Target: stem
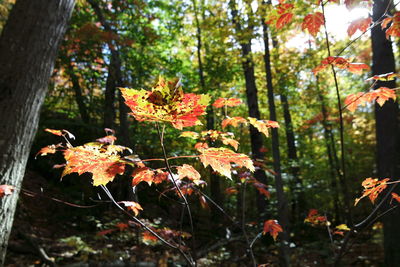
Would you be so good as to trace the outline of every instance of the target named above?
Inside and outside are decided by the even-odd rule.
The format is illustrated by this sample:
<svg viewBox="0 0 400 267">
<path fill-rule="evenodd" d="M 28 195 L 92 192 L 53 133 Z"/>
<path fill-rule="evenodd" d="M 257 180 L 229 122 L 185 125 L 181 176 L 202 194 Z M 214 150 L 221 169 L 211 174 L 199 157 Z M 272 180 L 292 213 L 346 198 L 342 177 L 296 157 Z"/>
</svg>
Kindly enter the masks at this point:
<svg viewBox="0 0 400 267">
<path fill-rule="evenodd" d="M 344 143 L 344 123 L 342 110 L 341 103 L 341 99 L 337 76 L 336 72 L 333 65 L 331 63 L 331 67 L 334 79 L 335 86 L 337 98 L 337 104 L 339 112 L 340 126 L 340 138 L 341 158 L 342 172 L 340 177 L 343 191 L 346 210 L 348 223 L 352 225 L 352 218 L 351 209 L 349 205 L 349 197 L 347 189 L 346 180 L 345 152 Z M 326 21 L 324 5 L 321 1 L 322 12 L 324 20 L 324 24 L 325 38 L 328 54 L 328 56 L 331 56 L 331 53 Z"/>
<path fill-rule="evenodd" d="M 164 160 L 166 166 L 169 174 L 170 174 L 171 178 L 172 181 L 180 196 L 183 200 L 186 208 L 188 212 L 189 219 L 192 237 L 192 247 L 194 254 L 196 254 L 195 249 L 195 243 L 196 245 L 195 239 L 193 223 L 192 215 L 190 207 L 188 202 L 185 196 L 182 192 L 178 185 L 177 186 L 176 182 L 174 178 L 174 175 L 169 164 L 167 155 L 166 150 L 164 145 L 164 141 L 165 125 L 163 125 L 163 127 L 161 131 L 160 130 L 159 124 L 158 123 L 156 124 L 158 133 L 160 138 L 160 144 L 163 152 Z M 194 266 L 196 266 L 196 262 L 194 260 Z"/>
<path fill-rule="evenodd" d="M 245 227 L 245 205 L 246 187 L 247 183 L 246 182 L 243 184 L 242 195 L 242 231 L 245 238 L 252 261 L 253 266 L 256 267 L 257 265 L 252 248 L 249 242 L 249 237 L 248 239 L 247 233 Z"/>
</svg>

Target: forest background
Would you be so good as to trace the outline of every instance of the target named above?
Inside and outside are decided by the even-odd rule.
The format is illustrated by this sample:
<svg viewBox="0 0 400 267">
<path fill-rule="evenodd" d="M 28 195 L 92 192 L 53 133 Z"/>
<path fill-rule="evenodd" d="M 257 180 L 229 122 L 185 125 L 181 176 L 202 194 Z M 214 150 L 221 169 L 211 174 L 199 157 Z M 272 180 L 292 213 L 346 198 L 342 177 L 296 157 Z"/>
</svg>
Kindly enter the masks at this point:
<svg viewBox="0 0 400 267">
<path fill-rule="evenodd" d="M 35 84 L 28 82 L 25 88 L 33 94 L 44 96 L 30 103 L 28 97 L 11 101 L 19 89 L 11 92 L 6 66 L 13 65 L 11 36 L 36 36 L 33 40 L 46 42 L 47 35 L 36 35 L 35 31 L 17 31 L 22 19 L 31 17 L 39 27 L 45 12 L 62 11 L 42 0 L 30 5 L 27 0 L 2 0 L 0 4 L 0 37 L 2 125 L 1 151 L 19 150 L 12 146 L 21 143 L 21 170 L 26 170 L 23 182 L 6 173 L 13 168 L 4 153 L 0 159 L 0 186 L 2 245 L 1 256 L 7 266 L 93 264 L 136 266 L 139 262 L 161 266 L 350 266 L 400 266 L 397 225 L 400 219 L 396 178 L 398 174 L 398 108 L 395 83 L 400 31 L 400 13 L 396 12 L 397 1 L 346 0 L 342 1 L 231 1 L 195 0 L 190 1 L 94 0 L 58 0 L 68 12 L 60 13 L 63 21 L 49 20 L 50 25 L 64 25 L 58 34 L 60 45 L 55 45 L 47 59 L 56 65 L 49 67 L 50 82 L 45 78 L 40 93 L 35 94 Z M 179 104 L 184 93 L 209 95 L 210 103 L 206 110 L 203 101 L 194 102 L 198 115 L 183 129 L 174 121 L 135 114 L 136 100 L 119 88 L 152 89 L 147 103 L 166 109 Z M 116 157 L 125 169 L 115 170 L 108 182 L 96 180 L 97 160 Z M 100 152 L 86 161 L 80 153 L 84 166 L 74 170 L 66 150 L 76 152 L 80 149 Z M 7 131 L 15 121 L 25 121 L 25 128 L 19 131 Z M 24 64 L 37 68 L 42 63 L 24 60 L 18 73 L 25 73 Z M 40 121 L 10 114 L 40 114 Z M 24 141 L 27 127 L 35 135 L 34 141 Z M 122 153 L 111 151 L 115 145 L 130 147 Z M 35 56 L 28 46 L 35 43 L 23 42 L 25 53 Z M 213 146 L 230 148 L 207 155 Z M 64 152 L 42 158 L 59 150 Z"/>
</svg>

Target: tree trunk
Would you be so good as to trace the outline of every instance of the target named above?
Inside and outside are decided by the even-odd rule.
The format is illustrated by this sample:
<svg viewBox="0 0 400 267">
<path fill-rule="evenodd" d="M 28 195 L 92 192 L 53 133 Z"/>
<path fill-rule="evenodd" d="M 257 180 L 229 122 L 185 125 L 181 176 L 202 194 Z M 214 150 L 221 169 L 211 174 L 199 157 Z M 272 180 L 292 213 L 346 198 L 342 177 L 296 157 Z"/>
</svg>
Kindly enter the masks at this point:
<svg viewBox="0 0 400 267">
<path fill-rule="evenodd" d="M 71 63 L 72 62 L 70 58 L 68 58 L 67 61 L 66 71 L 71 80 L 73 89 L 75 94 L 75 99 L 78 106 L 78 109 L 80 113 L 80 116 L 82 120 L 85 124 L 89 124 L 90 119 L 89 114 L 87 108 L 85 104 L 84 98 L 82 93 L 82 89 L 79 82 L 79 78 L 75 73 L 75 71 Z"/>
<path fill-rule="evenodd" d="M 249 116 L 260 119 L 260 115 L 258 103 L 257 89 L 254 72 L 254 67 L 251 52 L 251 39 L 243 40 L 240 38 L 237 39 L 241 46 L 243 63 L 242 63 L 245 79 L 246 93 Z M 250 124 L 250 136 L 252 155 L 253 160 L 264 160 L 265 154 L 259 150 L 263 147 L 263 138 L 261 133 Z M 241 33 L 242 29 L 239 20 L 235 1 L 231 0 L 230 2 L 233 24 L 235 25 L 237 33 Z M 266 201 L 264 196 L 258 193 L 257 196 L 257 206 L 262 219 L 266 214 Z M 259 181 L 266 184 L 267 182 L 267 178 L 264 170 L 258 168 L 253 175 Z"/>
<path fill-rule="evenodd" d="M 279 145 L 279 137 L 277 128 L 272 128 L 271 132 L 272 144 L 273 164 L 275 175 L 275 184 L 277 197 L 279 222 L 283 229 L 282 240 L 280 246 L 280 266 L 290 266 L 290 253 L 289 246 L 290 238 L 289 231 L 288 206 L 283 187 L 283 182 L 281 174 L 280 154 Z M 268 100 L 270 116 L 270 120 L 276 121 L 276 114 L 272 79 L 272 75 L 270 58 L 268 30 L 267 25 L 263 22 L 263 35 L 265 51 L 264 58 L 266 75 L 268 96 Z"/>
<path fill-rule="evenodd" d="M 399 159 L 398 154 L 398 113 L 398 103 L 391 100 L 385 103 L 382 107 L 376 104 L 375 107 L 377 150 L 377 158 L 378 178 L 385 178 L 398 179 L 398 174 L 397 165 Z M 373 75 L 377 75 L 395 71 L 395 63 L 391 41 L 386 39 L 384 31 L 379 27 L 373 27 L 371 32 L 373 59 L 373 65 L 372 67 Z M 400 209 L 396 210 L 383 218 L 384 230 L 384 242 L 385 262 L 386 266 L 400 266 L 400 248 L 397 241 L 400 239 L 400 231 L 397 230 L 400 223 Z M 386 0 L 382 1 L 374 1 L 373 10 L 373 21 L 378 21 L 392 1 Z M 395 88 L 395 81 L 390 81 L 386 82 L 378 81 L 374 89 L 384 86 L 384 87 Z"/>
<path fill-rule="evenodd" d="M 9 184 L 16 188 L 15 192 L 0 199 L 0 265 L 3 265 L 9 236 L 13 222 L 13 218 L 24 173 L 31 145 L 38 126 L 39 114 L 47 89 L 48 81 L 52 72 L 58 48 L 74 6 L 74 0 L 18 0 L 14 6 L 0 38 L 0 151 L 0 184 Z"/>
</svg>

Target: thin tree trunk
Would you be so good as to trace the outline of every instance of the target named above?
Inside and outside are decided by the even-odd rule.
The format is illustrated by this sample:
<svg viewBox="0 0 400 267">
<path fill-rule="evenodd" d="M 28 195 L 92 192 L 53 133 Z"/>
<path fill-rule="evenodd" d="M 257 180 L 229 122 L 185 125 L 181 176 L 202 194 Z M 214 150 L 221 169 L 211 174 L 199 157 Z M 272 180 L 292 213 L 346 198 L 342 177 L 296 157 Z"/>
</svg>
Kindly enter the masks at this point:
<svg viewBox="0 0 400 267">
<path fill-rule="evenodd" d="M 280 154 L 279 145 L 279 137 L 277 128 L 272 128 L 271 132 L 272 144 L 273 164 L 275 175 L 275 184 L 277 196 L 279 222 L 283 229 L 281 246 L 280 247 L 280 266 L 290 266 L 290 253 L 289 244 L 290 240 L 289 229 L 289 223 L 288 214 L 289 214 L 287 201 L 283 189 L 283 182 L 281 174 Z M 265 50 L 264 58 L 266 75 L 268 96 L 268 100 L 270 116 L 270 120 L 277 121 L 276 113 L 272 80 L 272 75 L 270 58 L 268 30 L 267 25 L 263 22 L 263 35 Z"/>
<path fill-rule="evenodd" d="M 40 108 L 44 100 L 47 90 L 48 82 L 53 69 L 58 48 L 67 26 L 74 4 L 74 0 L 17 0 L 14 6 L 0 38 L 0 138 L 0 184 L 7 184 L 16 187 L 15 192 L 0 199 L 0 266 L 3 265 L 17 201 L 31 145 L 38 126 Z"/>
<path fill-rule="evenodd" d="M 376 158 L 379 178 L 387 178 L 398 179 L 398 170 L 397 165 L 399 160 L 398 119 L 399 111 L 397 102 L 390 100 L 385 103 L 382 107 L 376 104 L 375 107 L 377 150 Z M 373 64 L 372 69 L 373 75 L 377 75 L 396 71 L 391 40 L 386 39 L 384 31 L 379 27 L 375 27 L 371 29 L 372 48 L 373 56 Z M 384 242 L 385 262 L 386 266 L 400 266 L 400 246 L 398 246 L 398 240 L 400 240 L 400 231 L 397 229 L 400 224 L 400 210 L 397 209 L 389 215 L 383 218 L 384 232 Z M 382 1 L 374 1 L 373 8 L 373 22 L 378 21 L 385 11 L 392 2 L 388 0 Z M 384 86 L 384 87 L 395 88 L 395 81 L 390 81 L 386 82 L 382 81 L 378 81 L 374 89 Z"/>
<path fill-rule="evenodd" d="M 246 40 L 237 39 L 241 46 L 243 64 L 242 65 L 245 77 L 246 93 L 249 115 L 251 117 L 260 119 L 260 115 L 258 103 L 257 89 L 254 72 L 254 67 L 251 52 L 251 39 Z M 264 160 L 265 154 L 259 150 L 263 147 L 263 138 L 260 132 L 252 126 L 250 126 L 250 137 L 252 154 L 253 160 Z M 239 20 L 235 1 L 231 0 L 230 3 L 233 23 L 236 28 L 237 33 L 241 33 L 242 29 Z M 260 194 L 257 194 L 257 206 L 261 218 L 265 217 L 266 209 L 266 201 L 264 196 Z M 259 181 L 263 183 L 267 183 L 267 178 L 264 170 L 258 168 L 253 175 Z"/>
<path fill-rule="evenodd" d="M 82 89 L 79 82 L 79 77 L 76 75 L 72 65 L 71 64 L 72 60 L 68 58 L 67 61 L 68 67 L 67 65 L 66 71 L 67 69 L 67 73 L 71 79 L 72 85 L 75 95 L 75 99 L 78 106 L 78 109 L 80 113 L 80 116 L 83 122 L 87 124 L 89 123 L 90 119 L 88 111 L 84 101 L 84 98 L 82 93 Z"/>
</svg>

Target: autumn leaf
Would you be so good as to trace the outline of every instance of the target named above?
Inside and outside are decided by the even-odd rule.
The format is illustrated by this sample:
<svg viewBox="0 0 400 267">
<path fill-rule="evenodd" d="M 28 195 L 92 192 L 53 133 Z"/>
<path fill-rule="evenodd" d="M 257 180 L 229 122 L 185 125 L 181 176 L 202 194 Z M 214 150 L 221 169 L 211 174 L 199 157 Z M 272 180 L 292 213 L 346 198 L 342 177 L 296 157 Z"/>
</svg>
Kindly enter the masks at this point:
<svg viewBox="0 0 400 267">
<path fill-rule="evenodd" d="M 345 224 L 341 224 L 335 227 L 337 228 L 335 229 L 345 231 L 350 231 L 351 229 Z"/>
<path fill-rule="evenodd" d="M 370 0 L 344 0 L 345 6 L 346 4 L 347 9 L 352 10 L 352 9 L 357 7 L 363 2 L 367 2 L 368 4 L 372 1 Z"/>
<path fill-rule="evenodd" d="M 378 88 L 378 89 L 365 93 L 360 92 L 355 94 L 351 94 L 347 96 L 344 103 L 345 103 L 346 108 L 352 112 L 354 112 L 359 105 L 363 106 L 367 103 L 375 101 L 381 106 L 383 106 L 385 102 L 389 100 L 390 99 L 396 100 L 396 95 L 395 90 L 389 88 L 383 87 Z"/>
<path fill-rule="evenodd" d="M 376 178 L 366 178 L 362 183 L 363 188 L 364 186 L 363 194 L 361 197 L 356 199 L 355 201 L 355 205 L 357 205 L 359 201 L 363 198 L 368 196 L 372 203 L 374 203 L 376 199 L 383 190 L 387 187 L 387 182 L 391 179 L 387 178 L 380 180 Z"/>
<path fill-rule="evenodd" d="M 312 72 L 316 75 L 321 71 L 328 67 L 330 65 L 332 65 L 340 69 L 345 69 L 355 74 L 362 74 L 363 69 L 364 70 L 368 70 L 371 68 L 367 65 L 362 63 L 352 63 L 348 62 L 348 60 L 342 57 L 336 57 L 330 56 L 321 61 L 321 64 L 313 69 Z"/>
<path fill-rule="evenodd" d="M 199 185 L 199 184 L 201 180 L 201 176 L 198 172 L 193 166 L 186 164 L 182 165 L 184 166 L 179 166 L 176 168 L 178 173 L 178 178 L 180 179 L 187 178 L 197 185 Z"/>
<path fill-rule="evenodd" d="M 392 199 L 393 200 L 394 199 L 398 202 L 400 202 L 400 196 L 396 193 L 391 193 Z"/>
<path fill-rule="evenodd" d="M 198 117 L 204 114 L 210 98 L 206 95 L 197 95 L 192 93 L 184 94 L 179 81 L 177 80 L 167 82 L 160 77 L 158 83 L 153 87 L 151 91 L 122 88 L 121 91 L 127 106 L 133 111 L 129 114 L 133 115 L 136 120 L 141 121 L 170 122 L 176 129 L 182 130 L 183 127 L 202 125 Z"/>
<path fill-rule="evenodd" d="M 185 131 L 181 133 L 180 136 L 181 137 L 186 137 L 194 139 L 198 139 L 200 137 L 198 133 L 191 131 Z"/>
<path fill-rule="evenodd" d="M 359 30 L 363 33 L 367 31 L 369 27 L 372 22 L 372 18 L 370 17 L 366 17 L 368 18 L 360 18 L 353 21 L 352 21 L 347 30 L 347 32 L 350 38 L 357 30 Z"/>
<path fill-rule="evenodd" d="M 122 203 L 126 208 L 127 206 L 127 209 L 133 211 L 136 217 L 137 216 L 138 216 L 140 210 L 144 210 L 143 209 L 139 203 L 132 201 L 122 201 L 118 203 Z"/>
<path fill-rule="evenodd" d="M 390 20 L 386 20 L 386 18 L 382 23 L 382 27 L 383 29 L 386 28 L 390 21 L 392 23 L 390 27 L 386 30 L 386 38 L 389 38 L 389 36 L 396 37 L 400 37 L 400 12 L 395 12 L 393 16 Z"/>
<path fill-rule="evenodd" d="M 278 237 L 279 232 L 283 232 L 283 230 L 281 226 L 280 226 L 276 220 L 268 220 L 264 222 L 263 232 L 264 236 L 266 233 L 269 233 L 273 238 L 276 242 L 277 235 Z"/>
<path fill-rule="evenodd" d="M 10 185 L 2 184 L 4 185 L 0 185 L 0 198 L 4 197 L 6 195 L 10 195 L 14 191 L 14 187 Z"/>
<path fill-rule="evenodd" d="M 234 187 L 229 187 L 225 189 L 225 192 L 227 195 L 236 194 L 238 193 L 238 190 Z"/>
<path fill-rule="evenodd" d="M 327 218 L 324 216 L 320 215 L 317 209 L 310 209 L 307 217 L 306 217 L 304 221 L 305 223 L 309 223 L 314 226 L 315 226 L 319 225 L 324 224 L 327 222 Z"/>
<path fill-rule="evenodd" d="M 96 139 L 97 142 L 104 144 L 112 144 L 110 145 L 114 144 L 114 142 L 118 139 L 115 136 L 111 135 L 107 135 L 107 136 L 100 138 Z"/>
<path fill-rule="evenodd" d="M 82 146 L 74 147 L 68 149 L 64 151 L 64 157 L 66 161 L 66 165 L 62 174 L 63 178 L 66 174 L 77 173 L 80 175 L 87 172 L 92 173 L 93 186 L 104 185 L 111 181 L 112 181 L 117 174 L 123 174 L 125 169 L 125 165 L 122 161 L 118 153 L 125 149 L 124 147 L 111 145 L 105 146 L 99 143 L 89 143 Z"/>
<path fill-rule="evenodd" d="M 324 16 L 321 12 L 317 12 L 313 14 L 308 14 L 304 19 L 302 25 L 302 29 L 303 31 L 307 29 L 310 34 L 314 37 L 316 36 L 319 31 L 321 26 L 324 25 Z"/>
<path fill-rule="evenodd" d="M 224 176 L 225 176 L 231 179 L 231 163 L 234 163 L 240 167 L 244 167 L 248 169 L 254 173 L 254 166 L 252 161 L 247 155 L 236 153 L 231 150 L 224 148 L 209 148 L 200 150 L 201 154 L 199 157 L 205 168 L 209 165 L 213 168 L 212 169 Z"/>
<path fill-rule="evenodd" d="M 119 222 L 120 223 L 118 223 L 115 225 L 116 227 L 117 228 L 121 231 L 123 231 L 129 228 L 129 225 L 128 224 Z"/>
<path fill-rule="evenodd" d="M 365 80 L 368 81 L 390 81 L 395 79 L 399 77 L 400 77 L 400 75 L 396 73 L 390 72 L 391 73 L 379 74 L 381 75 L 376 75 Z"/>
<path fill-rule="evenodd" d="M 45 131 L 58 136 L 62 136 L 63 134 L 61 130 L 56 130 L 47 128 L 43 131 Z"/>
<path fill-rule="evenodd" d="M 293 18 L 293 13 L 289 12 L 280 15 L 276 22 L 276 28 L 279 29 L 283 28 L 283 27 L 291 22 Z"/>
<path fill-rule="evenodd" d="M 248 119 L 251 125 L 253 125 L 256 129 L 262 133 L 267 137 L 269 136 L 269 128 L 278 128 L 279 126 L 278 122 L 274 121 L 266 120 L 258 120 L 255 118 L 249 117 Z"/>
<path fill-rule="evenodd" d="M 271 12 L 268 17 L 266 21 L 267 24 L 275 24 L 276 29 L 282 29 L 283 27 L 291 22 L 293 18 L 293 14 L 292 11 L 294 7 L 294 5 L 293 4 L 285 3 L 282 2 L 276 6 L 276 9 Z"/>
<path fill-rule="evenodd" d="M 147 167 L 143 167 L 145 168 L 136 169 L 132 174 L 133 179 L 132 180 L 132 186 L 135 186 L 141 182 L 147 182 L 150 186 L 153 182 L 155 174 L 154 171 Z"/>
<path fill-rule="evenodd" d="M 56 145 L 52 144 L 54 145 L 49 145 L 40 149 L 40 151 L 36 154 L 35 159 L 38 155 L 43 156 L 50 154 L 53 154 L 57 152 L 57 148 L 62 146 L 62 144 L 61 143 Z"/>
<path fill-rule="evenodd" d="M 221 124 L 222 128 L 223 129 L 229 125 L 236 127 L 240 124 L 247 124 L 247 120 L 241 117 L 229 117 L 225 119 L 224 119 Z"/>
<path fill-rule="evenodd" d="M 241 99 L 235 98 L 218 98 L 212 105 L 217 108 L 221 108 L 225 106 L 233 107 L 242 104 L 242 103 Z"/>
</svg>

